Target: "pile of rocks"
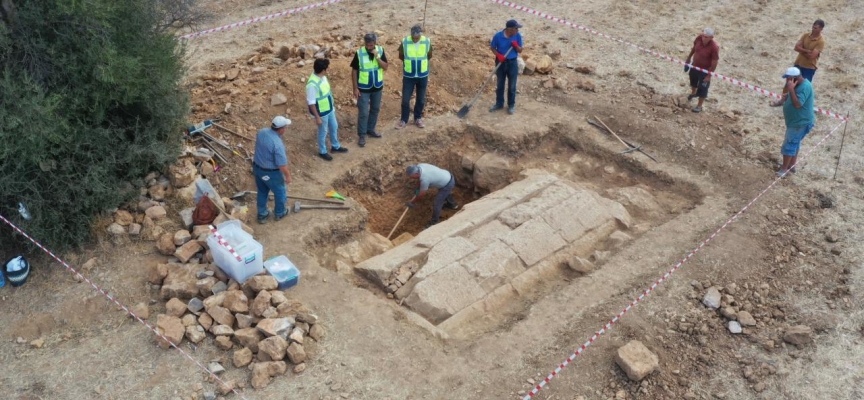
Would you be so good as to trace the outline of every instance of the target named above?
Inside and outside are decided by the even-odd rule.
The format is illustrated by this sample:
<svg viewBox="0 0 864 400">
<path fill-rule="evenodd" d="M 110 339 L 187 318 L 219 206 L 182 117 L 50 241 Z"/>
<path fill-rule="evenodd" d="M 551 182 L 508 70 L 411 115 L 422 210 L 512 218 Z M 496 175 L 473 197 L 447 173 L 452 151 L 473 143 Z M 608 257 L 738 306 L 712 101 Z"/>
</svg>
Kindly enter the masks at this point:
<svg viewBox="0 0 864 400">
<path fill-rule="evenodd" d="M 251 372 L 250 381 L 253 388 L 262 388 L 269 384 L 272 377 L 284 374 L 288 366 L 283 359 L 294 365 L 294 373 L 304 372 L 307 355 L 304 343 L 308 346 L 310 338 L 317 343 L 324 335 L 324 329 L 316 315 L 310 313 L 298 302 L 289 300 L 283 291 L 279 291 L 276 279 L 268 275 L 253 276 L 242 285 L 229 278 L 213 264 L 159 264 L 151 271 L 149 280 L 152 285 L 160 285 L 161 295 L 167 300 L 165 313 L 156 315 L 156 328 L 166 339 L 156 338 L 162 348 L 180 345 L 185 339 L 195 344 L 210 338 L 217 347 L 226 351 L 233 351 L 232 360 L 236 368 L 248 367 Z M 143 318 L 149 317 L 146 304 L 139 304 L 134 311 Z M 233 381 L 227 384 L 233 388 Z"/>
<path fill-rule="evenodd" d="M 705 290 L 702 302 L 708 309 L 716 310 L 727 322 L 727 329 L 734 334 L 749 334 L 752 329 L 762 327 L 778 325 L 778 322 L 786 319 L 785 311 L 768 300 L 771 295 L 771 286 L 765 282 L 759 285 L 744 283 L 740 288 L 737 284 L 732 283 L 724 287 L 713 286 L 708 282 L 692 281 L 691 285 L 698 290 Z M 787 326 L 780 327 L 785 332 L 782 337 L 784 342 L 798 346 L 802 346 L 812 342 L 812 330 L 805 325 Z M 769 341 L 765 348 L 773 348 L 775 345 L 774 341 Z"/>
<path fill-rule="evenodd" d="M 420 265 L 415 261 L 410 261 L 403 264 L 398 268 L 394 270 L 384 282 L 386 284 L 385 291 L 389 298 L 393 298 L 395 293 L 404 285 L 407 284 L 411 277 L 420 269 Z"/>
</svg>

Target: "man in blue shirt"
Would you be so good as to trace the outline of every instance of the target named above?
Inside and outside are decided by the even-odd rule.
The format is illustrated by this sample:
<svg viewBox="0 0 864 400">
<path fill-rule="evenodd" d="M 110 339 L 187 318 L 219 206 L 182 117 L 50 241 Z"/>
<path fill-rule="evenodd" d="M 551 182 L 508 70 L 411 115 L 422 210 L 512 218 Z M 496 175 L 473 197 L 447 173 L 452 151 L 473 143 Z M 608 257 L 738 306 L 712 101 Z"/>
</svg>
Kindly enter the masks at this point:
<svg viewBox="0 0 864 400">
<path fill-rule="evenodd" d="M 288 159 L 282 138 L 287 127 L 291 124 L 290 120 L 282 116 L 277 116 L 273 120 L 270 128 L 266 128 L 259 130 L 256 137 L 255 150 L 253 161 L 253 169 L 257 190 L 257 219 L 259 224 L 265 224 L 270 214 L 267 205 L 269 192 L 273 190 L 275 207 L 275 220 L 278 221 L 287 215 L 289 211 L 286 206 L 287 198 L 287 190 L 286 185 L 291 183 L 291 175 L 288 166 Z"/>
<path fill-rule="evenodd" d="M 780 178 L 790 172 L 795 172 L 793 167 L 797 162 L 797 156 L 801 142 L 815 125 L 814 99 L 812 86 L 810 82 L 802 77 L 801 71 L 795 67 L 790 67 L 783 76 L 786 80 L 786 93 L 783 100 L 783 111 L 786 128 L 785 139 L 781 149 L 783 162 L 777 174 Z"/>
<path fill-rule="evenodd" d="M 518 67 L 517 58 L 523 49 L 523 44 L 522 37 L 518 30 L 523 26 L 515 20 L 508 20 L 505 29 L 496 33 L 491 40 L 491 49 L 495 55 L 497 68 L 496 73 L 497 77 L 496 98 L 496 103 L 490 110 L 490 113 L 504 108 L 504 87 L 505 77 L 508 82 L 508 92 L 507 101 L 509 114 L 515 114 L 515 108 L 516 86 L 518 74 Z"/>
</svg>

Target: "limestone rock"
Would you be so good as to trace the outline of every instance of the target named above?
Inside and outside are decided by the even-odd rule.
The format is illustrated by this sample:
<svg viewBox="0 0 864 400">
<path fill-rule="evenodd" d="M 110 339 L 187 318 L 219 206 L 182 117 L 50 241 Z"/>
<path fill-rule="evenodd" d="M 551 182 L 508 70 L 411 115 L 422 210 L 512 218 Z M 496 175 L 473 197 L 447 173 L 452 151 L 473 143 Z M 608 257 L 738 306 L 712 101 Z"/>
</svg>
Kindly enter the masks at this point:
<svg viewBox="0 0 864 400">
<path fill-rule="evenodd" d="M 205 330 L 209 330 L 213 323 L 214 322 L 211 316 L 207 313 L 202 313 L 198 318 L 198 322 Z"/>
<path fill-rule="evenodd" d="M 194 297 L 199 293 L 196 285 L 196 281 L 192 268 L 179 264 L 167 264 L 168 272 L 159 291 L 163 299 L 170 299 L 174 297 L 181 299 L 190 299 Z"/>
<path fill-rule="evenodd" d="M 536 66 L 534 71 L 540 74 L 547 74 L 551 73 L 554 67 L 552 58 L 548 55 L 545 54 L 538 57 L 530 58 L 534 62 Z M 526 64 L 526 70 L 527 68 L 527 62 Z"/>
<path fill-rule="evenodd" d="M 742 326 L 754 326 L 756 325 L 756 321 L 750 313 L 742 310 L 743 311 L 741 311 L 737 313 L 737 317 L 738 323 L 739 321 Z"/>
<path fill-rule="evenodd" d="M 178 258 L 180 261 L 185 263 L 189 261 L 192 257 L 203 249 L 202 245 L 197 241 L 189 241 L 182 246 L 176 249 L 174 256 Z"/>
<path fill-rule="evenodd" d="M 157 184 L 152 186 L 148 190 L 148 194 L 151 199 L 156 202 L 165 200 L 165 196 L 166 188 L 161 184 Z"/>
<path fill-rule="evenodd" d="M 512 180 L 512 167 L 509 159 L 498 155 L 494 153 L 486 153 L 476 161 L 473 176 L 473 180 L 476 187 L 484 190 L 493 191 L 497 190 L 509 184 Z"/>
<path fill-rule="evenodd" d="M 292 319 L 285 317 L 283 318 L 271 318 L 261 319 L 256 326 L 258 330 L 267 336 L 280 336 L 286 339 L 288 334 L 292 330 L 295 324 Z"/>
<path fill-rule="evenodd" d="M 107 228 L 107 232 L 113 236 L 116 237 L 121 237 L 126 235 L 127 233 L 127 229 L 123 226 L 115 222 L 116 223 L 111 223 Z"/>
<path fill-rule="evenodd" d="M 234 340 L 238 342 L 241 346 L 249 348 L 254 354 L 259 351 L 258 344 L 263 338 L 262 334 L 255 328 L 245 328 L 243 329 L 239 329 L 234 332 Z"/>
<path fill-rule="evenodd" d="M 257 363 L 252 366 L 252 370 L 250 382 L 253 388 L 257 389 L 261 389 L 267 386 L 271 382 L 271 377 L 268 372 L 267 366 L 263 363 Z"/>
<path fill-rule="evenodd" d="M 284 359 L 288 346 L 288 342 L 280 336 L 272 336 L 262 340 L 258 344 L 258 357 L 260 361 L 278 361 Z"/>
<path fill-rule="evenodd" d="M 286 302 L 288 302 L 288 300 L 285 295 L 284 292 L 276 290 L 277 291 L 270 291 L 271 297 L 270 301 L 273 306 L 277 307 L 282 304 Z"/>
<path fill-rule="evenodd" d="M 222 306 L 234 313 L 244 313 L 249 311 L 248 299 L 242 291 L 238 290 L 226 291 L 224 302 Z"/>
<path fill-rule="evenodd" d="M 286 352 L 289 359 L 293 364 L 299 364 L 305 362 L 307 358 L 307 356 L 303 347 L 303 346 L 297 343 L 291 343 L 288 347 Z"/>
<path fill-rule="evenodd" d="M 440 270 L 416 285 L 413 291 L 406 299 L 406 304 L 412 309 L 434 324 L 438 324 L 475 302 L 485 297 L 486 293 L 481 287 L 459 263 L 455 263 Z"/>
<path fill-rule="evenodd" d="M 214 277 L 205 277 L 207 278 L 200 279 L 196 282 L 196 286 L 198 289 L 200 294 L 206 298 L 214 295 L 213 288 L 219 281 Z"/>
<path fill-rule="evenodd" d="M 798 326 L 793 326 L 786 330 L 783 337 L 783 340 L 788 343 L 798 346 L 802 346 L 810 343 L 813 341 L 812 334 L 812 330 L 810 327 L 803 325 L 796 325 Z"/>
<path fill-rule="evenodd" d="M 258 294 L 253 301 L 248 311 L 255 316 L 262 316 L 265 311 L 270 307 L 271 295 L 268 291 L 262 289 Z"/>
<path fill-rule="evenodd" d="M 175 246 L 181 246 L 183 245 L 191 240 L 191 236 L 188 230 L 183 229 L 175 232 L 173 238 L 173 242 Z"/>
<path fill-rule="evenodd" d="M 233 326 L 234 322 L 234 317 L 229 310 L 225 308 L 220 306 L 216 306 L 208 309 L 208 313 L 213 320 L 217 323 L 223 325 L 229 326 Z"/>
<path fill-rule="evenodd" d="M 128 230 L 129 235 L 134 237 L 138 237 L 141 235 L 142 229 L 142 225 L 135 223 L 133 223 L 129 225 Z"/>
<path fill-rule="evenodd" d="M 225 293 L 220 293 L 204 298 L 203 303 L 205 308 L 208 312 L 214 307 L 223 305 L 225 297 Z"/>
<path fill-rule="evenodd" d="M 639 341 L 634 340 L 621 347 L 617 350 L 615 359 L 616 363 L 627 375 L 632 381 L 640 381 L 659 367 L 659 358 L 647 348 Z"/>
<path fill-rule="evenodd" d="M 237 323 L 237 328 L 239 329 L 248 328 L 253 326 L 256 320 L 256 318 L 246 314 L 241 314 L 239 313 L 234 315 Z"/>
<path fill-rule="evenodd" d="M 175 188 L 179 188 L 189 186 L 194 182 L 198 175 L 198 170 L 189 159 L 183 159 L 170 166 L 168 175 L 171 183 Z"/>
<path fill-rule="evenodd" d="M 232 68 L 226 72 L 226 78 L 228 81 L 232 81 L 238 78 L 241 71 L 237 68 Z"/>
<path fill-rule="evenodd" d="M 730 333 L 735 334 L 739 334 L 743 331 L 740 323 L 736 321 L 729 321 L 728 324 L 728 329 Z"/>
<path fill-rule="evenodd" d="M 276 290 L 278 287 L 278 283 L 274 277 L 270 275 L 259 275 L 249 278 L 244 284 L 244 286 L 249 288 L 256 292 L 259 292 L 265 290 Z"/>
<path fill-rule="evenodd" d="M 234 345 L 232 342 L 230 337 L 226 336 L 217 336 L 214 340 L 214 342 L 218 348 L 222 349 L 227 351 L 232 349 Z"/>
<path fill-rule="evenodd" d="M 222 325 L 214 325 L 216 326 L 212 326 L 210 330 L 214 335 L 219 336 L 229 336 L 229 337 L 234 335 L 234 331 L 230 326 Z"/>
<path fill-rule="evenodd" d="M 306 364 L 304 363 L 299 363 L 301 364 L 297 364 L 293 369 L 293 371 L 295 374 L 299 374 L 305 371 L 306 369 Z"/>
<path fill-rule="evenodd" d="M 157 341 L 160 347 L 167 349 L 171 347 L 171 343 L 178 345 L 181 343 L 185 333 L 185 328 L 179 318 L 172 316 L 162 314 L 158 314 L 156 326 L 158 332 L 171 342 L 170 343 L 157 336 Z"/>
<path fill-rule="evenodd" d="M 584 275 L 590 274 L 594 269 L 594 265 L 590 261 L 580 257 L 575 256 L 568 261 L 568 267 L 572 270 L 581 274 Z"/>
<path fill-rule="evenodd" d="M 320 323 L 318 324 L 312 325 L 308 332 L 309 337 L 310 337 L 316 341 L 319 341 L 324 337 L 325 333 L 325 329 L 321 325 Z"/>
<path fill-rule="evenodd" d="M 250 364 L 252 360 L 253 356 L 252 352 L 249 348 L 245 347 L 235 351 L 232 358 L 233 363 L 235 367 L 240 368 L 244 367 Z"/>
<path fill-rule="evenodd" d="M 166 217 L 167 213 L 164 207 L 160 206 L 154 206 L 149 208 L 145 211 L 145 215 L 154 221 L 158 221 Z"/>
<path fill-rule="evenodd" d="M 280 105 L 287 103 L 287 96 L 281 93 L 275 93 L 271 98 L 270 102 L 271 106 L 275 106 Z"/>
<path fill-rule="evenodd" d="M 178 298 L 171 298 L 166 304 L 166 313 L 171 316 L 177 317 L 181 317 L 185 314 L 186 310 L 186 304 Z"/>
<path fill-rule="evenodd" d="M 295 342 L 300 344 L 302 345 L 303 344 L 304 332 L 302 329 L 295 327 L 289 335 L 288 338 L 291 342 Z"/>
<path fill-rule="evenodd" d="M 157 241 L 157 248 L 160 254 L 164 255 L 169 256 L 174 254 L 176 250 L 176 246 L 174 244 L 173 235 L 167 233 L 162 235 L 161 235 Z"/>
<path fill-rule="evenodd" d="M 122 226 L 127 226 L 134 222 L 134 218 L 132 214 L 128 211 L 124 210 L 118 210 L 114 215 L 114 222 Z"/>
<path fill-rule="evenodd" d="M 168 269 L 166 264 L 155 264 L 150 270 L 148 277 L 148 282 L 154 285 L 162 285 L 164 279 L 168 274 Z"/>
<path fill-rule="evenodd" d="M 188 327 L 190 326 L 197 325 L 197 319 L 195 315 L 191 314 L 185 314 L 181 319 L 182 324 L 183 323 L 184 327 Z"/>
<path fill-rule="evenodd" d="M 702 301 L 704 305 L 713 310 L 715 310 L 719 308 L 721 304 L 721 295 L 718 289 L 713 286 L 709 288 L 704 296 Z"/>
<path fill-rule="evenodd" d="M 283 361 L 273 361 L 264 363 L 267 367 L 268 374 L 272 377 L 283 375 L 287 372 L 287 364 Z"/>
<path fill-rule="evenodd" d="M 198 344 L 206 338 L 206 333 L 203 327 L 198 324 L 186 327 L 185 334 L 186 338 L 193 343 Z"/>
</svg>

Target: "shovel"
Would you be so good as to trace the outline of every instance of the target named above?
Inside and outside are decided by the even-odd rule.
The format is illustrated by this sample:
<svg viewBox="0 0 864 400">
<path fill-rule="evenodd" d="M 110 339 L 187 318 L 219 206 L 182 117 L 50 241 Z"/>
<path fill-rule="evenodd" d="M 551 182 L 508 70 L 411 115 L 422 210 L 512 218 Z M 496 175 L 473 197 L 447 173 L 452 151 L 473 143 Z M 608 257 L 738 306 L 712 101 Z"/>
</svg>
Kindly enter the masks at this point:
<svg viewBox="0 0 864 400">
<path fill-rule="evenodd" d="M 484 82 L 478 91 L 472 99 L 457 112 L 457 118 L 464 118 L 468 113 L 473 105 L 478 99 L 482 93 L 483 90 L 488 83 L 495 74 L 500 66 L 500 65 L 504 63 L 499 62 L 492 71 L 488 78 Z M 505 58 L 509 54 L 513 47 L 509 48 L 504 56 Z"/>
</svg>

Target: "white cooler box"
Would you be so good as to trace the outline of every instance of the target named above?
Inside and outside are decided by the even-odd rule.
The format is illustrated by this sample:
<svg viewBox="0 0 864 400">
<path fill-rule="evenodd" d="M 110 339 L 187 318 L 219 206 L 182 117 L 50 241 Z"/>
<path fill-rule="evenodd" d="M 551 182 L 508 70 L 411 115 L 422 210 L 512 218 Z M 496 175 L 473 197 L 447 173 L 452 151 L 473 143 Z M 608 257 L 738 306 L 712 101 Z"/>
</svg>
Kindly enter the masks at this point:
<svg viewBox="0 0 864 400">
<path fill-rule="evenodd" d="M 230 220 L 217 225 L 217 230 L 221 235 L 240 257 L 240 261 L 226 248 L 218 242 L 216 236 L 211 234 L 206 241 L 212 254 L 215 264 L 229 276 L 241 284 L 251 277 L 264 271 L 263 264 L 263 246 L 249 234 L 243 230 L 239 221 L 235 220 Z"/>
</svg>

